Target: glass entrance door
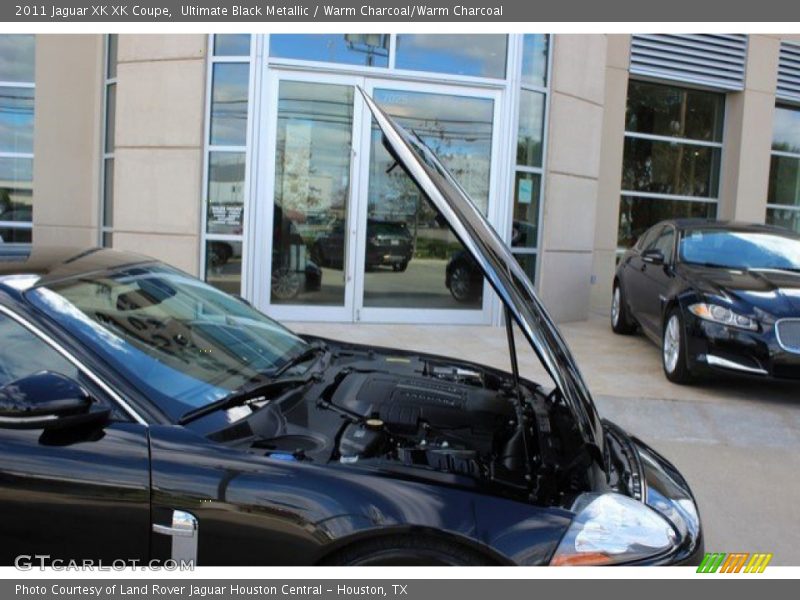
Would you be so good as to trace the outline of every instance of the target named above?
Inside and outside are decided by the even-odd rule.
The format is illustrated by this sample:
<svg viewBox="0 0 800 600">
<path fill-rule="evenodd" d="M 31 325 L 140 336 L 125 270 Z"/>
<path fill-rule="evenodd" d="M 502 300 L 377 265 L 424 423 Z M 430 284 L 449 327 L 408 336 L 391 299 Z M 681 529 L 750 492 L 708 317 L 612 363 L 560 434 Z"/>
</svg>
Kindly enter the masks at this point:
<svg viewBox="0 0 800 600">
<path fill-rule="evenodd" d="M 380 131 L 370 118 L 370 127 L 364 127 L 366 166 L 362 174 L 359 214 L 358 257 L 362 269 L 357 271 L 357 319 L 367 321 L 387 321 L 477 323 L 488 322 L 490 314 L 484 292 L 483 278 L 475 264 L 446 224 L 402 169 L 394 166 L 394 161 L 382 144 Z M 462 184 L 484 214 L 489 214 L 493 183 L 494 136 L 498 98 L 494 91 L 466 90 L 452 86 L 403 85 L 401 89 L 382 82 L 371 82 L 369 89 L 374 99 L 405 128 L 418 134 Z"/>
<path fill-rule="evenodd" d="M 258 177 L 267 176 L 267 186 L 259 186 L 258 232 L 253 237 L 259 246 L 253 281 L 257 284 L 256 303 L 281 320 L 310 320 L 400 322 L 488 323 L 492 315 L 481 275 L 447 225 L 382 146 L 380 134 L 355 86 L 361 86 L 400 123 L 421 136 L 465 187 L 481 209 L 492 221 L 490 200 L 495 182 L 496 129 L 499 92 L 428 84 L 390 83 L 349 76 L 272 72 L 269 79 L 268 122 L 271 126 Z"/>
<path fill-rule="evenodd" d="M 266 167 L 274 174 L 261 202 L 266 213 L 261 221 L 270 224 L 271 236 L 256 235 L 267 247 L 259 250 L 269 252 L 269 278 L 260 277 L 260 294 L 268 293 L 268 311 L 280 319 L 351 320 L 353 312 L 353 243 L 352 219 L 357 165 L 354 161 L 353 140 L 358 138 L 360 118 L 356 118 L 356 105 L 361 109 L 360 99 L 355 98 L 357 79 L 300 74 L 281 76 L 274 75 L 270 81 L 272 115 L 272 164 Z"/>
</svg>

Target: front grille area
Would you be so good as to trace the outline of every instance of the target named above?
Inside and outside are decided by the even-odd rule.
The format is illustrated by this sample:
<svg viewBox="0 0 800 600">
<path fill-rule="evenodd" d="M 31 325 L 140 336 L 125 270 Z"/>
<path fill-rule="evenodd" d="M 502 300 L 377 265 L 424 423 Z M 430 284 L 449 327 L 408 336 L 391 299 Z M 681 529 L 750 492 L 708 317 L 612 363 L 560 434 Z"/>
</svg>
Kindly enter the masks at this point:
<svg viewBox="0 0 800 600">
<path fill-rule="evenodd" d="M 780 321 L 776 325 L 776 331 L 779 344 L 786 351 L 800 354 L 800 319 L 785 319 Z"/>
</svg>

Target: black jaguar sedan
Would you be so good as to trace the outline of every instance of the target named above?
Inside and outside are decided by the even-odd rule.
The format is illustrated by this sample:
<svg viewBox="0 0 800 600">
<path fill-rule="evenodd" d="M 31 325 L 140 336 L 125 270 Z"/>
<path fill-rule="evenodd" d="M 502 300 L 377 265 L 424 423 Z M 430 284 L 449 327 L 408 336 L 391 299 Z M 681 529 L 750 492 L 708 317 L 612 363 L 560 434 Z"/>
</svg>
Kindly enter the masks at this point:
<svg viewBox="0 0 800 600">
<path fill-rule="evenodd" d="M 753 376 L 800 380 L 800 236 L 787 230 L 768 226 L 689 219 L 662 222 L 648 230 L 620 260 L 614 282 L 611 315 L 611 326 L 616 333 L 629 334 L 639 328 L 662 348 L 662 363 L 667 379 L 677 383 L 687 383 L 703 373 L 724 372 Z"/>
<path fill-rule="evenodd" d="M 571 354 L 510 251 L 432 153 L 367 99 L 389 150 L 452 227 L 506 307 L 511 372 L 455 358 L 298 336 L 241 301 L 155 260 L 109 250 L 33 249 L 30 255 L 0 265 L 0 559 L 6 565 L 20 555 L 46 555 L 53 559 L 185 560 L 204 565 L 346 564 L 505 565 L 697 564 L 704 544 L 696 503 L 683 477 L 667 460 L 613 423 L 601 420 Z M 515 339 L 531 344 L 553 381 L 547 387 L 519 376 Z"/>
</svg>

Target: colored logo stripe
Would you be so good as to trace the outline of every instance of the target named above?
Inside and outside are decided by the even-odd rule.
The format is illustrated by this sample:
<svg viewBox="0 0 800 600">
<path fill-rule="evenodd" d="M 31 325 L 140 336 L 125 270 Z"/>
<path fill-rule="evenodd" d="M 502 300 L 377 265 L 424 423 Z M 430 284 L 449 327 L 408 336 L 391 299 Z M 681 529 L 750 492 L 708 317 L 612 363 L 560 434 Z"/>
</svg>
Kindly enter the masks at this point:
<svg viewBox="0 0 800 600">
<path fill-rule="evenodd" d="M 749 553 L 730 553 L 726 558 L 720 570 L 721 573 L 738 573 L 749 556 Z"/>
<path fill-rule="evenodd" d="M 746 573 L 763 573 L 773 556 L 773 553 L 757 553 L 752 555 L 752 557 L 743 571 Z"/>
<path fill-rule="evenodd" d="M 697 573 L 737 573 L 741 572 L 748 573 L 763 573 L 773 556 L 773 553 L 756 553 L 752 554 L 746 553 L 706 553 L 701 563 L 697 569 Z"/>
<path fill-rule="evenodd" d="M 698 573 L 715 573 L 727 555 L 724 553 L 707 553 L 697 570 Z"/>
</svg>

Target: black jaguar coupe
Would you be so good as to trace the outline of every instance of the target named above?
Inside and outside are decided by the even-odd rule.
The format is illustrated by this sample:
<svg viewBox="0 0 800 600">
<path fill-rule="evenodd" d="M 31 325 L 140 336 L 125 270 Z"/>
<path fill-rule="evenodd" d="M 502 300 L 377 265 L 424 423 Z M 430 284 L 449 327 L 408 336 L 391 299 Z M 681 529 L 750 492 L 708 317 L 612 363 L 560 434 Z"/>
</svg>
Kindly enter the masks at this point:
<svg viewBox="0 0 800 600">
<path fill-rule="evenodd" d="M 446 220 L 505 305 L 509 340 L 510 372 L 459 359 L 296 335 L 240 300 L 150 258 L 107 250 L 38 249 L 0 265 L 0 553 L 0 563 L 13 563 L 18 556 L 45 555 L 53 559 L 181 560 L 203 565 L 479 565 L 698 564 L 704 547 L 696 503 L 685 480 L 667 460 L 613 423 L 601 420 L 572 356 L 513 255 L 429 149 L 397 125 L 366 96 L 389 151 Z M 515 339 L 531 345 L 553 380 L 545 386 L 519 376 Z"/>
<path fill-rule="evenodd" d="M 620 260 L 614 281 L 610 324 L 617 334 L 630 334 L 639 328 L 662 348 L 663 369 L 668 379 L 677 383 L 688 383 L 704 373 L 721 372 L 800 381 L 800 236 L 787 230 L 768 226 L 688 219 L 662 222 L 649 229 Z"/>
</svg>

